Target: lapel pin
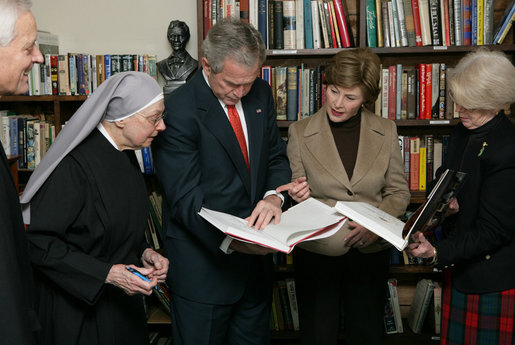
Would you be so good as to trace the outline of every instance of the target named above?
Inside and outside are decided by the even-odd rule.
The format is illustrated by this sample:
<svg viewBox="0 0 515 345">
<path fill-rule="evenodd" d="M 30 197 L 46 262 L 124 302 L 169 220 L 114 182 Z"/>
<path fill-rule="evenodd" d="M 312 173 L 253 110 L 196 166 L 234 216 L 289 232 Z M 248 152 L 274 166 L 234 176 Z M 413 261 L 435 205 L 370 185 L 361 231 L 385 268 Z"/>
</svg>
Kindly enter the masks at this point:
<svg viewBox="0 0 515 345">
<path fill-rule="evenodd" d="M 478 157 L 481 157 L 484 152 L 485 149 L 488 145 L 486 141 L 484 142 L 483 142 L 482 146 L 478 154 Z"/>
<path fill-rule="evenodd" d="M 256 111 L 257 114 L 258 112 L 258 114 L 262 112 L 262 111 L 259 107 Z"/>
</svg>

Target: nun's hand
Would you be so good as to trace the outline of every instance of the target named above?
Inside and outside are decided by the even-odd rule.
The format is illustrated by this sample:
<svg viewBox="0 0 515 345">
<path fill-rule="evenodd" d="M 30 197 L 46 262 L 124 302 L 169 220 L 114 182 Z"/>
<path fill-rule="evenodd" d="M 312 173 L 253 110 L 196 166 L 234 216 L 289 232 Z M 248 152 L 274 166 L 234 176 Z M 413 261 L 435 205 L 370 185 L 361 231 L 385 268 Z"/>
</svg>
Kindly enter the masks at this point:
<svg viewBox="0 0 515 345">
<path fill-rule="evenodd" d="M 169 260 L 163 256 L 152 249 L 148 247 L 143 253 L 141 259 L 144 267 L 152 269 L 152 272 L 148 273 L 148 277 L 151 278 L 156 277 L 159 283 L 165 282 L 169 267 Z"/>
<path fill-rule="evenodd" d="M 157 278 L 153 277 L 152 278 L 148 277 L 148 282 L 128 270 L 127 267 L 130 267 L 136 270 L 144 276 L 148 276 L 152 271 L 152 269 L 130 265 L 117 264 L 112 266 L 108 274 L 105 283 L 115 285 L 129 295 L 139 294 L 151 295 L 153 290 L 157 283 Z"/>
</svg>

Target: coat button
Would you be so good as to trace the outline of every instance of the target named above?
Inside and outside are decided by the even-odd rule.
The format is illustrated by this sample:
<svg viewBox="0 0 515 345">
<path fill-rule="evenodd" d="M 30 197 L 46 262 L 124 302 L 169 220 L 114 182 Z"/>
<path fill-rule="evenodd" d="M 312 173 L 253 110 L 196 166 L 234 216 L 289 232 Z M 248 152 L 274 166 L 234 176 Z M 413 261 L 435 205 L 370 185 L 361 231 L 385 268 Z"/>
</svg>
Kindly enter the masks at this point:
<svg viewBox="0 0 515 345">
<path fill-rule="evenodd" d="M 490 260 L 491 258 L 491 257 L 488 253 L 485 257 L 486 260 Z"/>
<path fill-rule="evenodd" d="M 354 195 L 353 194 L 353 192 L 349 190 L 348 189 L 347 194 L 350 196 Z"/>
</svg>

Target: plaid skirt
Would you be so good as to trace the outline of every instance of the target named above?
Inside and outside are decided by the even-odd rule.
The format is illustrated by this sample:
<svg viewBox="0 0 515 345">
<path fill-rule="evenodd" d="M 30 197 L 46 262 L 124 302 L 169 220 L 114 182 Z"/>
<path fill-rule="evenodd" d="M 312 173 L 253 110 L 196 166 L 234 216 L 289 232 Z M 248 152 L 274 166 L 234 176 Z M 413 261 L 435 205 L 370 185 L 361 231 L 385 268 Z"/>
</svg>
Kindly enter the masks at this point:
<svg viewBox="0 0 515 345">
<path fill-rule="evenodd" d="M 441 339 L 440 345 L 515 345 L 515 289 L 506 290 L 498 293 L 482 294 L 471 294 L 461 293 L 452 287 L 450 271 L 445 270 L 442 304 Z"/>
</svg>

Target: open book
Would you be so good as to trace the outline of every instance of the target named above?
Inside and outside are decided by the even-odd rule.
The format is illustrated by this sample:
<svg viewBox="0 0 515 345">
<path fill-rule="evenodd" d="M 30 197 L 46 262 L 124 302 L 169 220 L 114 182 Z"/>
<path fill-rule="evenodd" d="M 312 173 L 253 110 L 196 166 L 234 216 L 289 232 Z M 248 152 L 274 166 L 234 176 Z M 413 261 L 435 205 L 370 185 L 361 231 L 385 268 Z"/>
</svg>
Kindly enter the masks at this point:
<svg viewBox="0 0 515 345">
<path fill-rule="evenodd" d="M 434 226 L 441 222 L 447 206 L 451 199 L 456 196 L 457 192 L 463 181 L 466 174 L 447 169 L 440 177 L 427 199 L 411 217 L 408 222 L 404 223 L 396 218 L 377 208 L 366 203 L 360 202 L 344 202 L 340 201 L 335 205 L 335 209 L 342 214 L 368 229 L 389 242 L 401 251 L 406 247 L 409 242 L 410 235 L 418 231 L 424 231 L 427 226 Z"/>
<path fill-rule="evenodd" d="M 265 229 L 259 230 L 248 226 L 247 220 L 225 213 L 202 208 L 199 214 L 201 216 L 224 233 L 236 239 L 275 249 L 279 251 L 287 253 L 291 252 L 296 244 L 303 241 L 312 240 L 328 237 L 337 232 L 342 226 L 346 219 L 332 208 L 313 198 L 310 198 L 305 201 L 289 209 L 283 213 L 279 224 L 270 223 Z"/>
</svg>

